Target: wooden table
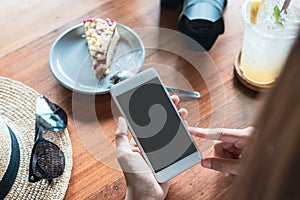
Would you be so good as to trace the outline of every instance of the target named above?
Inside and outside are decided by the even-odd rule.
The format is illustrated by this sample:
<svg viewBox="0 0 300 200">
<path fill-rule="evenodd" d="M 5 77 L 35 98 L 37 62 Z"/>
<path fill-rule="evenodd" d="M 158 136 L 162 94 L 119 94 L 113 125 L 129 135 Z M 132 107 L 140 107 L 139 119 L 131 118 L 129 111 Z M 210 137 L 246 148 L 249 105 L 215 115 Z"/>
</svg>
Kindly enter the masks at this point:
<svg viewBox="0 0 300 200">
<path fill-rule="evenodd" d="M 77 94 L 63 87 L 52 75 L 49 67 L 48 58 L 51 46 L 57 37 L 64 31 L 90 17 L 109 17 L 135 30 L 147 41 L 147 34 L 136 28 L 155 27 L 161 27 L 176 30 L 177 20 L 180 9 L 170 9 L 160 8 L 160 0 L 116 0 L 112 1 L 106 0 L 67 0 L 63 1 L 57 0 L 31 1 L 11 0 L 0 6 L 0 24 L 2 28 L 0 40 L 0 75 L 8 77 L 26 84 L 63 107 L 67 112 L 70 120 L 68 125 L 73 148 L 73 170 L 68 190 L 65 199 L 123 199 L 126 187 L 124 177 L 117 164 L 114 153 L 114 134 L 116 126 L 111 106 L 111 98 L 109 94 L 90 96 Z M 165 50 L 146 47 L 146 57 L 144 69 L 150 67 L 155 67 L 159 72 L 164 82 L 168 85 L 176 87 L 194 89 L 201 93 L 201 98 L 197 101 L 182 100 L 181 106 L 189 108 L 190 114 L 188 120 L 190 125 L 205 127 L 228 127 L 235 128 L 246 127 L 252 123 L 253 115 L 256 105 L 258 94 L 246 88 L 238 82 L 234 76 L 233 65 L 234 59 L 241 47 L 243 31 L 243 26 L 240 19 L 240 7 L 243 1 L 229 1 L 225 13 L 225 33 L 219 37 L 213 47 L 208 53 L 214 64 L 211 68 L 211 72 L 204 75 L 199 73 L 187 59 Z M 168 199 L 222 199 L 233 179 L 212 170 L 204 169 L 199 165 L 172 179 Z M 205 156 L 211 153 L 211 142 L 194 138 Z M 101 144 L 102 140 L 97 133 L 101 133 L 106 139 L 106 144 Z M 91 112 L 94 120 L 84 120 L 90 117 Z"/>
</svg>

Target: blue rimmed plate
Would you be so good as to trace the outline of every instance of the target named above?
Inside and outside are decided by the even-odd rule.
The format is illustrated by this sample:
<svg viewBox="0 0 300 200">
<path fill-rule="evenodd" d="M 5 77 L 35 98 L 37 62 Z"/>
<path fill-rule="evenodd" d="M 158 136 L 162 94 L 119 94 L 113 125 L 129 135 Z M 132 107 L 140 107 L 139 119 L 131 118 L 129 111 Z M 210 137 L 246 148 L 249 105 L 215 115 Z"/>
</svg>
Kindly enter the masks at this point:
<svg viewBox="0 0 300 200">
<path fill-rule="evenodd" d="M 76 92 L 87 94 L 103 94 L 109 92 L 111 84 L 110 80 L 110 75 L 123 70 L 130 71 L 134 73 L 139 72 L 145 61 L 145 51 L 143 43 L 137 34 L 132 30 L 126 26 L 118 23 L 117 27 L 120 37 L 108 75 L 100 80 L 96 78 L 93 71 L 92 62 L 88 50 L 86 39 L 82 37 L 84 34 L 83 22 L 69 29 L 60 35 L 53 44 L 50 53 L 49 60 L 51 71 L 55 78 L 64 86 Z"/>
</svg>

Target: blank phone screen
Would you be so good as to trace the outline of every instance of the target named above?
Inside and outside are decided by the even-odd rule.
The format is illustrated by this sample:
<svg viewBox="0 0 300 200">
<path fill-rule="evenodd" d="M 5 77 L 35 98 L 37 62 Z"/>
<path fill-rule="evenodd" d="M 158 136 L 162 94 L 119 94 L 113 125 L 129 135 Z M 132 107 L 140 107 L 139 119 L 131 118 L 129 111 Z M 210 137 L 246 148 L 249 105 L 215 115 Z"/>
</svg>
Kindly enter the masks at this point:
<svg viewBox="0 0 300 200">
<path fill-rule="evenodd" d="M 117 99 L 132 129 L 148 158 L 155 172 L 158 172 L 176 162 L 197 151 L 197 150 L 188 133 L 184 127 L 177 112 L 174 108 L 158 78 L 154 78 L 144 84 L 130 90 L 118 96 Z"/>
</svg>

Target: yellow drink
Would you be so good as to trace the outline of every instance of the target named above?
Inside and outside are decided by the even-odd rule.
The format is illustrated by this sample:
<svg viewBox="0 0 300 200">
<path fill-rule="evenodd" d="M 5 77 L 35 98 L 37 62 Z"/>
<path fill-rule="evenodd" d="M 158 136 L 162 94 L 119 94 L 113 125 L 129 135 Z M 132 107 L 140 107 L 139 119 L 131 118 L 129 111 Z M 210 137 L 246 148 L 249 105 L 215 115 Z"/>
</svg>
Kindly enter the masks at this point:
<svg viewBox="0 0 300 200">
<path fill-rule="evenodd" d="M 244 76 L 251 81 L 260 84 L 268 84 L 274 82 L 279 75 L 295 39 L 297 34 L 297 29 L 292 26 L 288 23 L 284 24 L 284 26 L 280 27 L 276 24 L 272 14 L 273 10 L 274 4 L 270 5 L 270 11 L 265 13 L 264 18 L 257 18 L 257 20 L 251 12 L 251 4 L 253 7 L 253 2 L 249 0 L 245 2 L 242 8 L 242 16 L 245 24 L 243 44 L 241 56 L 241 70 Z M 266 5 L 262 4 L 259 13 L 263 9 L 268 8 Z M 279 3 L 275 1 L 271 3 Z"/>
</svg>

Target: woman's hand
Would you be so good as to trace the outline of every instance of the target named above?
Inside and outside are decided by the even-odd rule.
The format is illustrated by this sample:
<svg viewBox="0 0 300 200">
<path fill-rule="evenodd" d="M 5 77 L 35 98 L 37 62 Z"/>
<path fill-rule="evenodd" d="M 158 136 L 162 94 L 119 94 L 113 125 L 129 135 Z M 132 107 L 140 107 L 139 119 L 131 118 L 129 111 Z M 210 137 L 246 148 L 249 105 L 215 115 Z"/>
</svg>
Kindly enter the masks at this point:
<svg viewBox="0 0 300 200">
<path fill-rule="evenodd" d="M 122 169 L 126 179 L 127 188 L 126 195 L 126 199 L 165 199 L 166 196 L 169 189 L 169 181 L 161 184 L 157 182 L 154 176 L 140 152 L 134 140 L 129 141 L 127 131 L 128 133 L 126 121 L 121 116 L 118 120 L 118 128 L 115 135 L 116 137 L 116 144 L 117 158 L 120 165 Z M 187 110 L 182 108 L 178 110 L 183 119 L 185 119 L 187 115 Z M 179 103 L 179 99 L 176 95 L 171 97 L 176 106 Z"/>
<path fill-rule="evenodd" d="M 144 159 L 135 144 L 129 143 L 127 132 L 127 126 L 126 122 L 124 118 L 120 117 L 118 121 L 118 128 L 116 132 L 116 136 L 117 158 L 120 165 L 122 169 L 126 179 L 127 188 L 126 195 L 126 199 L 163 199 L 165 198 L 169 188 L 169 184 L 168 182 L 161 184 L 158 183 Z"/>
<path fill-rule="evenodd" d="M 207 139 L 216 140 L 216 142 L 214 145 L 214 157 L 204 158 L 201 163 L 203 167 L 216 170 L 224 173 L 225 174 L 233 174 L 237 175 L 239 171 L 240 165 L 240 158 L 243 150 L 246 145 L 249 138 L 254 130 L 254 128 L 250 127 L 243 129 L 205 129 L 201 128 L 189 127 L 190 133 L 195 136 Z"/>
</svg>

